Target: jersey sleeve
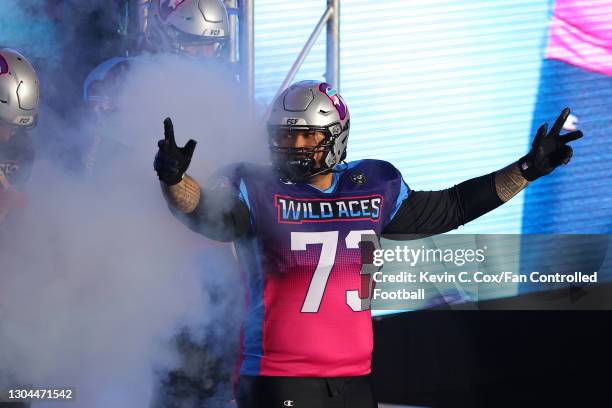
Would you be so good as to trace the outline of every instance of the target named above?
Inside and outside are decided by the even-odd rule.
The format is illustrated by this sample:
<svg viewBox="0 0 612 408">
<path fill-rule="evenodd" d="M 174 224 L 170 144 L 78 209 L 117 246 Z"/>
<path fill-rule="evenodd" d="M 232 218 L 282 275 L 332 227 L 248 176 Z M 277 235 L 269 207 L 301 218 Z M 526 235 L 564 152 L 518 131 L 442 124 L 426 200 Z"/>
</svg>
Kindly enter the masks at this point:
<svg viewBox="0 0 612 408">
<path fill-rule="evenodd" d="M 437 191 L 414 191 L 407 197 L 403 201 L 390 221 L 383 230 L 383 237 L 391 239 L 406 239 L 405 235 L 427 236 L 447 232 L 457 228 L 493 210 L 503 203 L 496 193 L 495 180 L 495 172 L 486 175 L 467 180 L 451 188 Z"/>
<path fill-rule="evenodd" d="M 402 176 L 398 171 L 399 174 L 398 179 L 399 187 L 396 198 L 393 204 L 393 209 L 390 215 L 389 219 L 391 220 L 395 217 L 401 206 L 404 201 L 408 198 L 411 191 L 408 185 L 405 181 Z"/>
<path fill-rule="evenodd" d="M 386 219 L 386 225 L 388 225 L 396 216 L 401 207 L 403 202 L 408 198 L 411 193 L 411 189 L 410 188 L 404 179 L 400 171 L 390 163 L 383 162 L 384 166 L 382 170 L 388 173 L 389 181 L 389 189 L 388 196 L 384 198 L 391 201 L 388 207 L 388 213 Z"/>
<path fill-rule="evenodd" d="M 202 195 L 197 207 L 190 214 L 175 214 L 191 229 L 211 239 L 224 242 L 232 241 L 252 232 L 253 226 L 251 213 L 247 190 L 243 180 L 240 176 L 241 172 L 239 165 L 234 165 L 220 169 L 211 177 L 202 189 Z"/>
</svg>

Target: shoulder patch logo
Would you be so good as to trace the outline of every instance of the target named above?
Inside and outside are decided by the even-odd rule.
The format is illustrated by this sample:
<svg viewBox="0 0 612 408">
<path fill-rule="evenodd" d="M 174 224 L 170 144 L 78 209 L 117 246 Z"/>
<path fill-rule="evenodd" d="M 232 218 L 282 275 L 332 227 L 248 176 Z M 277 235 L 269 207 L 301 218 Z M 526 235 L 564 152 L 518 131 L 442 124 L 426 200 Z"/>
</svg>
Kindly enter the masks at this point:
<svg viewBox="0 0 612 408">
<path fill-rule="evenodd" d="M 357 172 L 359 173 L 352 173 L 350 176 L 351 181 L 356 184 L 360 185 L 364 185 L 365 184 L 367 180 L 365 176 L 362 172 Z"/>
</svg>

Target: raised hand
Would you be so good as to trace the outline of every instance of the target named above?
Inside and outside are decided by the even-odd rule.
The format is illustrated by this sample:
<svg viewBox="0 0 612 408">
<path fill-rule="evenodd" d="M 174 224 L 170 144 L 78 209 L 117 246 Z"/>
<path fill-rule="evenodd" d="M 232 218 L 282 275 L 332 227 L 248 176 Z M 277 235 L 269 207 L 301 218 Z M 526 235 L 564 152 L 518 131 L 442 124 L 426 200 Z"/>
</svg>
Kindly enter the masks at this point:
<svg viewBox="0 0 612 408">
<path fill-rule="evenodd" d="M 173 185 L 179 183 L 190 164 L 197 142 L 191 138 L 183 147 L 178 147 L 175 140 L 173 125 L 169 117 L 164 120 L 164 139 L 158 141 L 158 151 L 155 157 L 154 164 L 154 168 L 157 173 L 159 179 L 167 185 Z"/>
<path fill-rule="evenodd" d="M 547 134 L 548 126 L 545 122 L 539 129 L 532 143 L 532 147 L 529 153 L 519 160 L 518 164 L 522 175 L 526 180 L 531 181 L 550 173 L 557 167 L 563 164 L 568 164 L 572 156 L 573 152 L 572 147 L 567 144 L 584 136 L 582 132 L 578 130 L 562 135 L 559 134 L 570 113 L 570 109 L 566 107 L 561 113 L 554 124 L 551 130 Z"/>
</svg>

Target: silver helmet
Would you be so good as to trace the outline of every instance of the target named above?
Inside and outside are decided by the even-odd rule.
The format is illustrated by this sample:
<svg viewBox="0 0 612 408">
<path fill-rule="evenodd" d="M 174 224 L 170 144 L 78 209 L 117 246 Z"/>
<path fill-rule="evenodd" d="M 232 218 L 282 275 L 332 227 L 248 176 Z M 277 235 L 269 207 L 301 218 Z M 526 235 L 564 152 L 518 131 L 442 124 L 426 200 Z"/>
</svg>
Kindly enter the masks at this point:
<svg viewBox="0 0 612 408">
<path fill-rule="evenodd" d="M 156 47 L 161 47 L 163 51 L 167 51 L 206 57 L 219 57 L 229 40 L 229 22 L 227 10 L 222 0 L 154 0 L 154 22 L 146 29 L 150 34 L 150 41 L 157 42 Z"/>
<path fill-rule="evenodd" d="M 116 100 L 127 73 L 132 67 L 138 59 L 125 57 L 115 57 L 105 61 L 92 70 L 85 79 L 83 89 L 83 98 L 88 107 L 95 111 L 107 111 L 116 109 Z"/>
<path fill-rule="evenodd" d="M 327 173 L 335 166 L 345 159 L 350 125 L 350 115 L 344 100 L 330 84 L 318 81 L 302 81 L 294 84 L 279 95 L 274 102 L 268 122 L 268 131 L 271 154 L 273 163 L 283 178 L 295 182 L 304 181 L 315 175 Z M 290 136 L 294 132 L 318 132 L 324 133 L 324 139 L 314 147 L 294 147 L 285 145 L 282 140 Z M 317 160 L 318 155 L 321 159 Z"/>
<path fill-rule="evenodd" d="M 37 119 L 39 100 L 39 82 L 38 77 L 33 67 L 25 57 L 16 51 L 8 48 L 0 48 L 0 121 L 16 126 L 31 127 L 35 125 Z"/>
</svg>

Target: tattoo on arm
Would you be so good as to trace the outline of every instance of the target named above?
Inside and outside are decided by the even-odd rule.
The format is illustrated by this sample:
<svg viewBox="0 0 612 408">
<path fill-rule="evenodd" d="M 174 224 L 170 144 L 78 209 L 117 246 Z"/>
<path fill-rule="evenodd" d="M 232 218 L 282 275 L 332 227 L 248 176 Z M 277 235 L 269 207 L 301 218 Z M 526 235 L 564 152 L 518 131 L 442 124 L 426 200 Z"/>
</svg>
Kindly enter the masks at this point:
<svg viewBox="0 0 612 408">
<path fill-rule="evenodd" d="M 183 179 L 177 184 L 170 186 L 168 186 L 162 183 L 162 189 L 167 200 L 173 207 L 184 213 L 191 213 L 197 206 L 201 197 L 201 190 L 199 184 L 194 179 L 187 175 L 184 175 Z"/>
<path fill-rule="evenodd" d="M 520 170 L 517 163 L 514 163 L 500 170 L 495 173 L 495 183 L 496 191 L 499 197 L 503 202 L 507 202 L 530 184 L 521 174 Z"/>
</svg>

